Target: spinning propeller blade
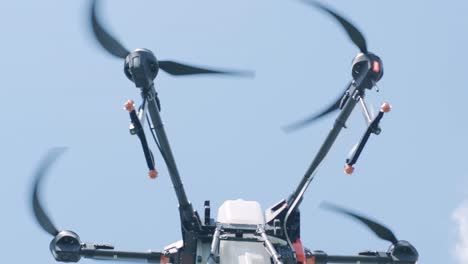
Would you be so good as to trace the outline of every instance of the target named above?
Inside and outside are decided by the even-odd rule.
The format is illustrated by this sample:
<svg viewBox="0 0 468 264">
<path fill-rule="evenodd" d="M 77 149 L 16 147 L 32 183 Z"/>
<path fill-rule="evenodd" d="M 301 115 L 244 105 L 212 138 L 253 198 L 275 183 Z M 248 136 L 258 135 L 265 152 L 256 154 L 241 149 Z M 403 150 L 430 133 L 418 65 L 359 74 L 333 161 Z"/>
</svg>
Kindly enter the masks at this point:
<svg viewBox="0 0 468 264">
<path fill-rule="evenodd" d="M 119 58 L 125 59 L 130 53 L 124 46 L 103 27 L 98 18 L 97 5 L 98 7 L 98 0 L 92 0 L 90 13 L 91 17 L 91 23 L 93 34 L 96 39 L 103 48 L 112 55 Z M 248 77 L 252 77 L 255 73 L 248 71 L 226 71 L 214 69 L 207 69 L 188 65 L 172 61 L 159 61 L 159 68 L 172 75 L 179 76 L 185 75 L 206 74 L 231 75 Z"/>
<path fill-rule="evenodd" d="M 248 71 L 224 71 L 220 70 L 208 69 L 192 66 L 172 61 L 159 61 L 159 68 L 172 75 L 179 76 L 185 75 L 208 74 L 217 74 L 228 75 L 247 76 L 252 77 L 255 73 Z"/>
<path fill-rule="evenodd" d="M 367 53 L 367 48 L 366 41 L 363 35 L 357 28 L 344 18 L 333 11 L 331 9 L 320 3 L 312 0 L 302 0 L 307 4 L 312 5 L 322 10 L 333 16 L 343 27 L 348 35 L 355 45 L 359 48 L 361 52 L 366 53 Z"/>
<path fill-rule="evenodd" d="M 350 87 L 351 85 L 351 81 L 346 87 L 342 95 L 341 95 L 336 99 L 334 103 L 327 108 L 317 114 L 296 122 L 285 127 L 282 127 L 284 131 L 289 133 L 304 127 L 313 122 L 325 116 L 334 111 L 339 109 L 343 96 Z"/>
<path fill-rule="evenodd" d="M 301 0 L 307 4 L 316 7 L 334 17 L 342 26 L 345 30 L 349 37 L 355 45 L 359 48 L 362 53 L 367 53 L 367 46 L 365 38 L 362 34 L 357 28 L 344 18 L 336 13 L 326 6 L 316 1 L 312 0 Z M 295 123 L 284 128 L 285 132 L 291 132 L 301 128 L 332 112 L 335 110 L 339 109 L 340 104 L 342 97 L 341 96 L 332 104 L 327 108 L 321 112 L 310 117 Z M 347 87 L 345 91 L 351 86 L 351 81 Z"/>
<path fill-rule="evenodd" d="M 359 221 L 365 225 L 370 229 L 380 238 L 387 241 L 391 242 L 393 244 L 397 244 L 398 240 L 392 231 L 388 228 L 381 224 L 369 219 L 357 214 L 353 212 L 338 206 L 327 202 L 322 202 L 321 207 L 340 213 L 346 215 Z"/>
<path fill-rule="evenodd" d="M 108 33 L 100 23 L 97 17 L 96 8 L 98 0 L 93 0 L 91 7 L 91 23 L 94 35 L 96 39 L 104 49 L 108 51 L 112 55 L 121 58 L 125 59 L 130 52 L 118 41 L 112 36 Z"/>
<path fill-rule="evenodd" d="M 40 226 L 47 232 L 53 236 L 56 236 L 59 232 L 48 216 L 45 212 L 39 198 L 40 194 L 40 187 L 43 177 L 47 174 L 50 167 L 65 150 L 65 148 L 54 148 L 49 151 L 45 158 L 41 161 L 40 165 L 36 171 L 35 175 L 35 179 L 32 192 L 32 205 L 34 214 Z"/>
</svg>

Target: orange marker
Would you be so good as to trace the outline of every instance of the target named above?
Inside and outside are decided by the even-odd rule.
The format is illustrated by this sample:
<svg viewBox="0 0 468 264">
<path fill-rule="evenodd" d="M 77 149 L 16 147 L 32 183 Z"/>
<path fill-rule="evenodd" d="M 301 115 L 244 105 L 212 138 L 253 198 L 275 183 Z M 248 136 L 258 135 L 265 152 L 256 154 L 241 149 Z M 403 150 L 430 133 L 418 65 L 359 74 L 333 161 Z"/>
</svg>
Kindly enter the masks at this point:
<svg viewBox="0 0 468 264">
<path fill-rule="evenodd" d="M 384 102 L 381 106 L 381 109 L 380 110 L 385 113 L 389 112 L 391 110 L 391 106 L 388 102 Z"/>
<path fill-rule="evenodd" d="M 148 174 L 151 179 L 155 179 L 158 175 L 158 172 L 154 169 L 152 170 L 150 170 Z"/>
<path fill-rule="evenodd" d="M 349 175 L 351 175 L 354 171 L 354 167 L 348 164 L 346 164 L 344 170 L 345 173 Z"/>
<path fill-rule="evenodd" d="M 129 112 L 130 112 L 134 111 L 135 107 L 134 109 L 134 102 L 133 100 L 129 100 L 124 104 L 124 108 Z"/>
</svg>

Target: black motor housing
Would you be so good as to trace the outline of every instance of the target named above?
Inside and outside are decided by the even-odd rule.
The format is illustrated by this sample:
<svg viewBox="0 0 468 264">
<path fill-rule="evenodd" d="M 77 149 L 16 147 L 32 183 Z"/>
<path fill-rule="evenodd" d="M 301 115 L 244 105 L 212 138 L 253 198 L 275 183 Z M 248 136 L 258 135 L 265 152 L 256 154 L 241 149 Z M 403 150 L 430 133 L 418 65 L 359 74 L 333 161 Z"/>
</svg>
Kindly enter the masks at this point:
<svg viewBox="0 0 468 264">
<path fill-rule="evenodd" d="M 150 50 L 146 49 L 137 49 L 126 56 L 125 60 L 124 71 L 128 79 L 135 83 L 136 87 L 141 88 L 148 88 L 157 75 L 159 71 L 159 64 L 154 54 Z"/>
<path fill-rule="evenodd" d="M 371 89 L 383 76 L 384 71 L 383 70 L 383 64 L 381 59 L 376 55 L 372 53 L 360 53 L 352 60 L 352 76 L 355 81 L 360 75 L 362 71 L 366 68 L 370 70 L 368 81 L 364 84 L 366 88 Z"/>
<path fill-rule="evenodd" d="M 393 259 L 399 261 L 399 263 L 417 264 L 416 263 L 419 257 L 419 255 L 415 247 L 409 243 L 410 242 L 403 240 L 401 240 L 396 243 L 390 246 L 390 247 L 387 252 L 391 255 Z"/>
<path fill-rule="evenodd" d="M 82 256 L 80 256 L 81 242 L 79 236 L 75 233 L 71 231 L 62 231 L 50 242 L 50 249 L 52 254 L 57 261 L 64 262 L 78 262 Z"/>
</svg>

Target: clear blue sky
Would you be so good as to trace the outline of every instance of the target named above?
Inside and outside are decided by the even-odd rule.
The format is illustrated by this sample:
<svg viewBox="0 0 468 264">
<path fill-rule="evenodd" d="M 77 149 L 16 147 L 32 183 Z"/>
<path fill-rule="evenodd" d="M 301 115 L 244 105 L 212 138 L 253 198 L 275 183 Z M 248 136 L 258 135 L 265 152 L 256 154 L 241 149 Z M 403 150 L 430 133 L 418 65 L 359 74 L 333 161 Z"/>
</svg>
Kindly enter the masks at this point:
<svg viewBox="0 0 468 264">
<path fill-rule="evenodd" d="M 161 59 L 171 59 L 195 64 L 257 71 L 254 80 L 207 77 L 175 78 L 160 72 L 156 83 L 162 104 L 162 114 L 189 199 L 201 211 L 204 199 L 210 199 L 216 209 L 223 200 L 241 198 L 260 201 L 264 209 L 289 195 L 305 171 L 334 120 L 331 116 L 291 136 L 282 132 L 281 126 L 320 110 L 341 91 L 350 78 L 350 63 L 357 51 L 338 24 L 328 16 L 297 1 L 260 0 L 222 1 L 101 1 L 102 20 L 129 49 L 148 47 Z M 149 180 L 138 139 L 128 134 L 128 116 L 121 106 L 129 97 L 139 101 L 139 93 L 123 74 L 123 62 L 106 54 L 92 39 L 87 18 L 89 1 L 46 1 L 2 1 L 0 21 L 2 60 L 0 64 L 2 105 L 0 141 L 2 178 L 0 190 L 3 211 L 1 229 L 2 263 L 53 263 L 48 247 L 51 238 L 36 224 L 30 209 L 30 191 L 32 175 L 41 156 L 52 146 L 68 146 L 69 150 L 54 168 L 44 184 L 44 199 L 48 211 L 59 228 L 77 231 L 83 241 L 113 243 L 118 249 L 141 250 L 158 250 L 180 238 L 177 204 L 171 183 L 161 159 L 156 159 L 161 176 L 155 181 Z M 370 92 L 368 98 L 376 107 L 385 99 L 392 103 L 394 110 L 383 118 L 381 136 L 372 137 L 359 162 L 353 176 L 344 176 L 342 169 L 347 153 L 358 140 L 365 126 L 357 110 L 319 171 L 302 204 L 302 238 L 307 247 L 334 253 L 352 254 L 365 249 L 387 250 L 388 245 L 357 223 L 319 208 L 320 201 L 327 200 L 355 209 L 388 225 L 399 238 L 411 241 L 420 252 L 420 263 L 459 263 L 452 253 L 458 240 L 452 213 L 468 198 L 466 160 L 468 126 L 466 120 L 468 41 L 467 1 L 375 1 L 367 0 L 345 1 L 324 1 L 355 23 L 366 36 L 369 49 L 384 59 L 385 75 L 379 84 L 380 93 Z"/>
</svg>

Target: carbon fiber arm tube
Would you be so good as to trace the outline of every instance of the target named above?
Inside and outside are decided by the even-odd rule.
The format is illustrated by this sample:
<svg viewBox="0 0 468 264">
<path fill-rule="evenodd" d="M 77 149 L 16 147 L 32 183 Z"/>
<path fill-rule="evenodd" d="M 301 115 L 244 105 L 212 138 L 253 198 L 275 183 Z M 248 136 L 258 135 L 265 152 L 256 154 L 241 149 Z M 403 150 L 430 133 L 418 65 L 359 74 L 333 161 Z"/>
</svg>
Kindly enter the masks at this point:
<svg viewBox="0 0 468 264">
<path fill-rule="evenodd" d="M 80 250 L 80 254 L 82 257 L 99 260 L 132 261 L 139 261 L 151 263 L 162 263 L 161 258 L 164 258 L 164 255 L 160 252 L 154 252 L 150 251 L 146 252 L 119 251 L 106 249 L 97 249 L 92 246 L 86 246 Z"/>
<path fill-rule="evenodd" d="M 152 123 L 164 157 L 169 173 L 179 204 L 181 220 L 186 228 L 197 230 L 201 230 L 201 223 L 195 214 L 192 206 L 188 199 L 179 173 L 170 146 L 161 118 L 157 101 L 157 94 L 153 85 L 151 85 L 148 92 L 147 99 L 148 109 Z"/>
<path fill-rule="evenodd" d="M 316 251 L 307 256 L 308 260 L 315 264 L 341 263 L 349 263 L 372 264 L 389 264 L 404 263 L 393 260 L 391 256 L 384 252 L 377 252 L 373 255 L 328 255 L 324 252 L 320 251 Z"/>
</svg>

